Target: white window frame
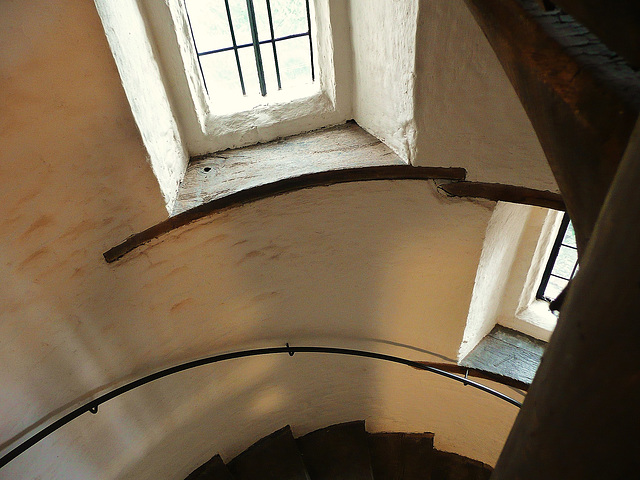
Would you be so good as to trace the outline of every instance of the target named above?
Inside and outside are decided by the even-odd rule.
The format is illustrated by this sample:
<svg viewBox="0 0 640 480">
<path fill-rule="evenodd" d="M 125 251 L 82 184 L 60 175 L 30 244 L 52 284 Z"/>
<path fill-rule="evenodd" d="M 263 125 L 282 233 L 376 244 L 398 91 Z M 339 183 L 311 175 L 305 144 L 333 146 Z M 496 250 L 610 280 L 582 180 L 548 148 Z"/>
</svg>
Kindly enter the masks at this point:
<svg viewBox="0 0 640 480">
<path fill-rule="evenodd" d="M 346 105 L 342 105 L 336 78 L 335 58 L 350 52 L 350 45 L 340 45 L 337 52 L 332 31 L 348 29 L 347 19 L 337 19 L 332 10 L 337 2 L 333 0 L 314 0 L 310 2 L 316 25 L 312 29 L 314 48 L 314 63 L 317 74 L 315 84 L 306 90 L 290 92 L 283 91 L 270 94 L 257 105 L 247 104 L 235 112 L 221 112 L 212 105 L 203 83 L 185 9 L 183 0 L 139 0 L 143 6 L 167 82 L 171 89 L 171 96 L 188 150 L 192 157 L 299 133 L 346 120 L 348 116 Z"/>
</svg>

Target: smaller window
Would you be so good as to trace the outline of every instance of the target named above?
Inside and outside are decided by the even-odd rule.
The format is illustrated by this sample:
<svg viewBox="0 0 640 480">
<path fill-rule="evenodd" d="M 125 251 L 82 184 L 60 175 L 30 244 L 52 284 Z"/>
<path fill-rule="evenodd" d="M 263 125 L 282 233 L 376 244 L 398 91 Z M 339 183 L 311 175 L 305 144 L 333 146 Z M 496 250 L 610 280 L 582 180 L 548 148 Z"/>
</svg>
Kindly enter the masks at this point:
<svg viewBox="0 0 640 480">
<path fill-rule="evenodd" d="M 216 103 L 233 103 L 244 97 L 253 97 L 256 104 L 269 93 L 284 89 L 288 90 L 313 83 L 315 79 L 311 14 L 309 0 L 186 0 L 187 15 L 202 77 L 209 96 Z"/>
<path fill-rule="evenodd" d="M 559 231 L 551 251 L 551 253 L 543 274 L 541 282 L 537 291 L 536 298 L 542 300 L 549 302 L 553 301 L 559 295 L 569 282 L 575 275 L 579 269 L 577 248 L 574 229 L 566 212 L 563 217 Z"/>
</svg>

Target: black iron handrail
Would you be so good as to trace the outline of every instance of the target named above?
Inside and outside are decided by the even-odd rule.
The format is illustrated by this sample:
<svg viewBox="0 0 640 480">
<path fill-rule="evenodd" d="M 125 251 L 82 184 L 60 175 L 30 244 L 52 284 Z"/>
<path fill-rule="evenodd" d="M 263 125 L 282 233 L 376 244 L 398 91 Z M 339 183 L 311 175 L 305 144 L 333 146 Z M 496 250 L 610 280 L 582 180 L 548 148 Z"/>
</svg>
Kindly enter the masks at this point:
<svg viewBox="0 0 640 480">
<path fill-rule="evenodd" d="M 44 428 L 11 450 L 0 458 L 0 468 L 43 439 L 60 428 L 86 412 L 97 414 L 100 405 L 118 396 L 148 383 L 173 374 L 201 366 L 234 359 L 264 355 L 286 353 L 292 356 L 296 353 L 318 353 L 344 355 L 371 358 L 405 365 L 419 370 L 428 371 L 471 386 L 494 396 L 520 408 L 522 404 L 516 400 L 491 388 L 461 376 L 430 366 L 420 362 L 385 354 L 360 350 L 332 347 L 301 346 L 295 347 L 288 344 L 284 347 L 277 347 L 253 349 L 220 354 L 188 362 L 150 374 L 121 386 L 90 401 L 68 413 Z"/>
</svg>

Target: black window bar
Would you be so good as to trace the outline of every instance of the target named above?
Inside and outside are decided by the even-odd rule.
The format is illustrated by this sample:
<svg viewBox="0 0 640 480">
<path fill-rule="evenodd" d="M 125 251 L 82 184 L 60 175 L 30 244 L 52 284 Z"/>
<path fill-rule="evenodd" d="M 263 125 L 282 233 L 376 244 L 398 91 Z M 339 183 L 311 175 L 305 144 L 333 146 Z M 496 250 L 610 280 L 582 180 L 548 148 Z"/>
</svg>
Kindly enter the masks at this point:
<svg viewBox="0 0 640 480">
<path fill-rule="evenodd" d="M 280 69 L 277 52 L 277 42 L 308 36 L 309 43 L 311 79 L 315 82 L 315 74 L 313 50 L 311 17 L 309 0 L 305 0 L 307 24 L 307 31 L 279 37 L 275 37 L 271 4 L 270 0 L 266 0 L 267 13 L 271 38 L 266 40 L 259 40 L 254 4 L 254 0 L 246 0 L 249 28 L 251 33 L 252 43 L 237 44 L 233 22 L 228 0 L 224 0 L 232 46 L 199 52 L 188 11 L 185 4 L 185 10 L 187 10 L 187 18 L 193 43 L 196 50 L 199 67 L 205 88 L 208 91 L 205 75 L 200 58 L 205 56 L 234 50 L 235 57 L 242 94 L 246 97 L 246 89 L 239 54 L 239 49 L 253 47 L 261 96 L 267 96 L 267 89 L 260 45 L 271 43 L 272 45 L 278 89 L 282 88 Z"/>
<path fill-rule="evenodd" d="M 555 298 L 549 294 L 549 284 L 552 277 L 559 279 L 563 283 L 568 283 L 575 275 L 579 267 L 577 259 L 577 247 L 574 240 L 570 242 L 568 233 L 574 231 L 569 229 L 571 224 L 569 216 L 565 213 L 562 219 L 560 228 L 544 271 L 541 282 L 536 294 L 536 298 L 542 300 L 549 302 L 553 301 Z M 567 277 L 565 268 L 563 273 L 562 266 L 559 265 L 558 259 L 565 259 L 572 263 L 571 272 Z M 568 259 L 568 255 L 575 255 L 575 260 Z"/>
</svg>

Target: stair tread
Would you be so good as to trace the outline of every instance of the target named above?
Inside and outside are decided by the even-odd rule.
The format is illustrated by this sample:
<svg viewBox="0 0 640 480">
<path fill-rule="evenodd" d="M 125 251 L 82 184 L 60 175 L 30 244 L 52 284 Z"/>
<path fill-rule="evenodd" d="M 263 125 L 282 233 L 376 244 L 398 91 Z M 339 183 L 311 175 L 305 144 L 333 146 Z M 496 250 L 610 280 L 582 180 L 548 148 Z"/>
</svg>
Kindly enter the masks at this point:
<svg viewBox="0 0 640 480">
<path fill-rule="evenodd" d="M 401 480 L 402 464 L 402 434 L 394 433 L 378 433 L 374 434 L 369 434 L 369 446 L 372 463 L 373 476 L 377 480 Z"/>
<path fill-rule="evenodd" d="M 186 480 L 401 480 L 488 480 L 493 470 L 489 465 L 454 453 L 440 451 L 433 449 L 434 433 L 418 433 L 386 432 L 370 434 L 366 432 L 364 420 L 333 425 L 315 431 L 295 440 L 289 426 L 276 431 L 256 442 L 226 465 L 220 455 L 216 455 L 189 475 Z"/>
<path fill-rule="evenodd" d="M 430 478 L 434 460 L 433 439 L 434 433 L 384 433 L 369 434 L 369 446 L 371 454 L 373 474 L 376 480 L 425 480 Z"/>
<path fill-rule="evenodd" d="M 215 455 L 215 456 L 195 470 L 185 479 L 187 480 L 234 480 L 230 472 L 220 456 L 221 455 Z"/>
<path fill-rule="evenodd" d="M 309 474 L 311 480 L 373 480 L 373 476 L 367 436 L 364 421 L 358 421 L 334 425 L 312 432 L 298 439 L 298 445 Z"/>
<path fill-rule="evenodd" d="M 432 480 L 487 480 L 491 477 L 492 469 L 490 466 L 478 461 L 467 458 L 457 454 L 434 450 L 434 464 L 432 472 Z"/>
<path fill-rule="evenodd" d="M 228 463 L 228 469 L 236 480 L 309 480 L 305 466 L 290 428 L 288 425 L 283 428 L 274 432 L 255 443 Z"/>
</svg>

